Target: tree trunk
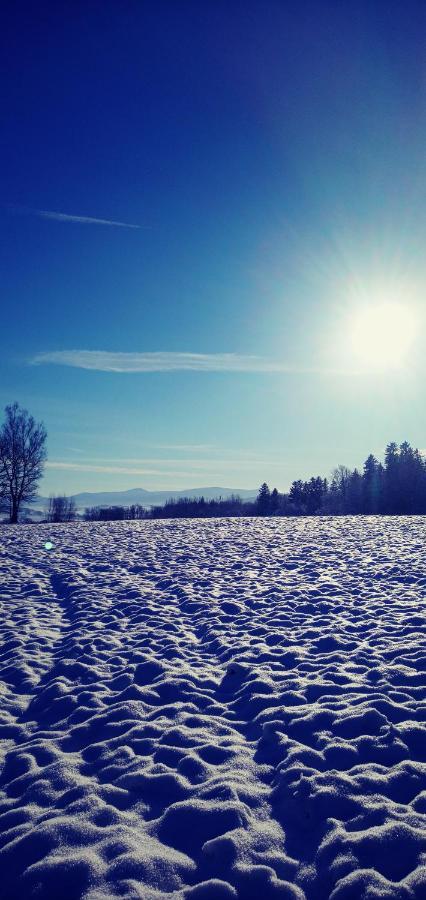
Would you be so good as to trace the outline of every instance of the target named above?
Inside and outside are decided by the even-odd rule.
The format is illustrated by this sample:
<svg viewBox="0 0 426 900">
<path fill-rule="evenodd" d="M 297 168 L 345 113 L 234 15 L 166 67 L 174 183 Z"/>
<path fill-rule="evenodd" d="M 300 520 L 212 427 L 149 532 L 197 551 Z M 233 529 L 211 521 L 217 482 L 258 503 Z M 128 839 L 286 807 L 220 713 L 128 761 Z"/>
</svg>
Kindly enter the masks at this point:
<svg viewBox="0 0 426 900">
<path fill-rule="evenodd" d="M 10 513 L 10 523 L 15 525 L 18 521 L 18 504 L 15 500 L 14 502 L 13 500 Z"/>
</svg>

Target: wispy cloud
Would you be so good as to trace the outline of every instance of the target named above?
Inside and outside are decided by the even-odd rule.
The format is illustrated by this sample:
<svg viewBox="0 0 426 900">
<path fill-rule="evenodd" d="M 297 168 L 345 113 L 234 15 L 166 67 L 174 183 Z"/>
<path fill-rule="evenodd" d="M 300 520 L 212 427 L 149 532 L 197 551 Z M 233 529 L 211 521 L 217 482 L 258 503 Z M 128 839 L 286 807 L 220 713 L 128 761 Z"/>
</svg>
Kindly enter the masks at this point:
<svg viewBox="0 0 426 900">
<path fill-rule="evenodd" d="M 184 474 L 186 470 L 190 472 L 209 472 L 216 471 L 217 476 L 225 471 L 233 471 L 245 469 L 251 470 L 255 465 L 282 469 L 282 460 L 258 459 L 240 459 L 233 457 L 222 459 L 213 458 L 209 459 L 196 459 L 192 458 L 182 459 L 173 458 L 161 459 L 155 458 L 139 458 L 111 459 L 99 458 L 76 462 L 69 460 L 50 460 L 46 462 L 46 467 L 51 469 L 77 471 L 87 471 L 137 475 L 161 475 L 165 474 L 174 475 Z M 169 467 L 173 467 L 172 472 Z"/>
<path fill-rule="evenodd" d="M 91 462 L 74 463 L 69 461 L 48 460 L 45 467 L 50 471 L 55 471 L 72 473 L 93 473 L 109 475 L 118 475 L 130 477 L 155 477 L 159 485 L 163 484 L 164 479 L 172 479 L 176 482 L 181 481 L 184 485 L 195 481 L 202 484 L 209 483 L 220 483 L 229 479 L 234 480 L 237 474 L 241 475 L 241 466 L 225 467 L 215 465 L 203 467 L 195 466 L 192 461 L 188 461 L 188 465 L 184 466 L 176 465 L 177 461 L 168 459 L 167 464 L 173 468 L 145 465 L 142 461 L 137 465 L 106 464 Z M 247 472 L 247 479 L 251 473 Z"/>
<path fill-rule="evenodd" d="M 112 458 L 92 457 L 83 462 L 75 462 L 65 459 L 55 462 L 55 467 L 78 467 L 89 465 L 102 465 L 124 468 L 156 467 L 159 471 L 163 468 L 172 465 L 178 468 L 208 470 L 214 467 L 227 469 L 231 467 L 244 468 L 250 468 L 254 465 L 282 466 L 282 459 L 273 460 L 258 457 L 246 459 L 235 456 L 230 456 L 225 458 L 214 457 L 205 459 L 191 457 L 185 458 L 160 458 L 156 457 L 122 458 L 116 459 Z M 49 462 L 47 466 L 54 464 Z"/>
<path fill-rule="evenodd" d="M 78 215 L 55 211 L 38 209 L 22 206 L 14 205 L 9 208 L 15 212 L 23 214 L 32 215 L 47 219 L 63 222 L 83 224 L 108 226 L 131 229 L 140 229 L 147 226 L 136 224 L 127 223 L 119 221 L 89 216 Z"/>
<path fill-rule="evenodd" d="M 172 444 L 146 444 L 147 447 L 158 450 L 170 450 L 186 452 L 209 452 L 217 449 L 214 444 L 183 444 L 175 443 L 177 444 L 170 443 Z"/>
<path fill-rule="evenodd" d="M 71 471 L 90 472 L 96 472 L 114 474 L 139 475 L 158 475 L 158 469 L 148 469 L 140 466 L 136 467 L 131 467 L 119 465 L 100 465 L 96 463 L 81 463 L 65 462 L 52 460 L 46 462 L 46 468 L 50 469 Z"/>
<path fill-rule="evenodd" d="M 269 373 L 308 374 L 335 374 L 331 371 L 313 367 L 301 367 L 253 355 L 246 355 L 234 353 L 213 353 L 209 354 L 180 352 L 162 352 L 130 353 L 87 350 L 60 351 L 42 352 L 35 355 L 29 362 L 34 365 L 53 364 L 100 371 L 122 373 L 139 373 L 179 371 Z"/>
</svg>

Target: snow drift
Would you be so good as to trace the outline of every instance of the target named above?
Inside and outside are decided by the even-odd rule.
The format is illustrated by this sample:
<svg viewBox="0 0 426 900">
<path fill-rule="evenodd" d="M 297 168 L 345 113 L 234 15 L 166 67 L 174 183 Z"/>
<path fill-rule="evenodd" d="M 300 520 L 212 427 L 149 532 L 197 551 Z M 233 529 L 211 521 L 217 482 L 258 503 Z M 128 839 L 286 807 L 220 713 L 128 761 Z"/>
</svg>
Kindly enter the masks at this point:
<svg viewBox="0 0 426 900">
<path fill-rule="evenodd" d="M 426 897 L 426 688 L 424 518 L 249 519 L 5 527 L 1 529 L 0 684 L 0 886 L 3 899 L 107 900 L 112 897 L 185 900 L 269 900 L 342 900 Z"/>
</svg>

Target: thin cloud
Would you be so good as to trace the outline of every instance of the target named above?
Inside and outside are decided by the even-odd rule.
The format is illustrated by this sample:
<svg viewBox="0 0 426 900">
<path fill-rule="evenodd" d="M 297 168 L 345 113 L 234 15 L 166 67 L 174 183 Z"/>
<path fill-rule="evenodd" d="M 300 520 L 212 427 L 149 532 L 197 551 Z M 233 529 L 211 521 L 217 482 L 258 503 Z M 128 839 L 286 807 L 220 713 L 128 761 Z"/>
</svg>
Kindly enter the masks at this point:
<svg viewBox="0 0 426 900">
<path fill-rule="evenodd" d="M 84 216 L 55 211 L 23 207 L 14 205 L 10 207 L 13 211 L 29 215 L 34 215 L 43 218 L 63 222 L 98 225 L 131 229 L 140 229 L 147 226 L 106 219 L 89 216 Z"/>
<path fill-rule="evenodd" d="M 209 452 L 214 451 L 217 449 L 215 445 L 207 444 L 145 444 L 149 448 L 159 450 L 169 450 L 187 452 Z"/>
<path fill-rule="evenodd" d="M 215 467 L 218 469 L 251 468 L 256 465 L 282 468 L 282 460 L 270 460 L 261 458 L 246 459 L 235 457 L 202 459 L 194 458 L 168 458 L 160 459 L 156 457 L 122 458 L 118 459 L 97 457 L 81 462 L 74 462 L 70 460 L 55 461 L 55 467 L 65 468 L 66 467 L 77 468 L 88 465 L 104 466 L 118 468 L 122 471 L 136 468 L 155 467 L 159 472 L 165 467 L 173 466 L 180 469 L 199 470 L 209 470 Z M 54 465 L 49 462 L 47 466 Z"/>
<path fill-rule="evenodd" d="M 138 475 L 159 475 L 158 469 L 149 469 L 138 467 L 131 467 L 116 465 L 101 465 L 89 463 L 78 463 L 55 461 L 46 461 L 46 468 L 50 469 L 61 470 L 92 472 L 115 474 Z M 164 475 L 169 473 L 160 473 Z"/>
<path fill-rule="evenodd" d="M 156 476 L 160 478 L 168 477 L 178 479 L 180 478 L 188 480 L 188 476 L 196 469 L 200 470 L 196 473 L 205 479 L 208 473 L 208 479 L 223 479 L 224 475 L 224 471 L 217 471 L 213 468 L 199 467 L 192 465 L 188 465 L 188 472 L 185 471 L 185 467 L 181 467 L 172 469 L 166 469 L 156 466 L 155 468 L 147 467 L 141 464 L 133 466 L 116 464 L 109 465 L 86 462 L 76 463 L 65 461 L 48 460 L 45 465 L 48 470 L 57 470 L 62 471 L 125 475 L 128 476 Z M 168 460 L 168 465 L 177 463 L 173 460 Z"/>
<path fill-rule="evenodd" d="M 239 469 L 243 467 L 249 468 L 254 465 L 273 466 L 278 466 L 282 468 L 282 460 L 273 461 L 263 458 L 259 458 L 247 460 L 234 457 L 222 459 L 197 459 L 193 458 L 181 459 L 173 458 L 161 459 L 157 457 L 149 458 L 122 458 L 118 459 L 97 457 L 77 462 L 68 459 L 48 461 L 45 464 L 47 468 L 65 469 L 86 469 L 96 471 L 110 471 L 135 474 L 144 474 L 154 466 L 156 473 L 161 471 L 164 467 L 174 466 L 180 469 L 193 469 L 208 470 L 215 467 L 220 468 L 231 468 L 235 466 Z"/>
<path fill-rule="evenodd" d="M 179 371 L 267 373 L 307 374 L 338 374 L 334 371 L 310 367 L 299 367 L 253 355 L 247 355 L 232 353 L 213 353 L 209 354 L 178 352 L 160 352 L 132 353 L 89 350 L 70 350 L 37 353 L 29 362 L 34 365 L 53 364 L 91 370 L 120 373 L 139 373 Z"/>
</svg>

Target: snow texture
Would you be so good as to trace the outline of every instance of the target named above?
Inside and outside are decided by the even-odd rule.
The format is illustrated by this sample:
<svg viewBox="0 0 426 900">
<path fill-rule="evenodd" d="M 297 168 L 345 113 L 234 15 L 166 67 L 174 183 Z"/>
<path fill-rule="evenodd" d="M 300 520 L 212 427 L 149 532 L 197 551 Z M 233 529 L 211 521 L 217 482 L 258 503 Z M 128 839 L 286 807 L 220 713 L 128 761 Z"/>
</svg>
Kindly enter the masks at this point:
<svg viewBox="0 0 426 900">
<path fill-rule="evenodd" d="M 1 528 L 0 687 L 0 893 L 3 900 L 30 898 L 58 900 L 108 900 L 113 897 L 185 900 L 324 900 L 394 900 L 426 897 L 426 773 L 425 518 L 349 518 L 196 520 L 10 527 Z"/>
</svg>

